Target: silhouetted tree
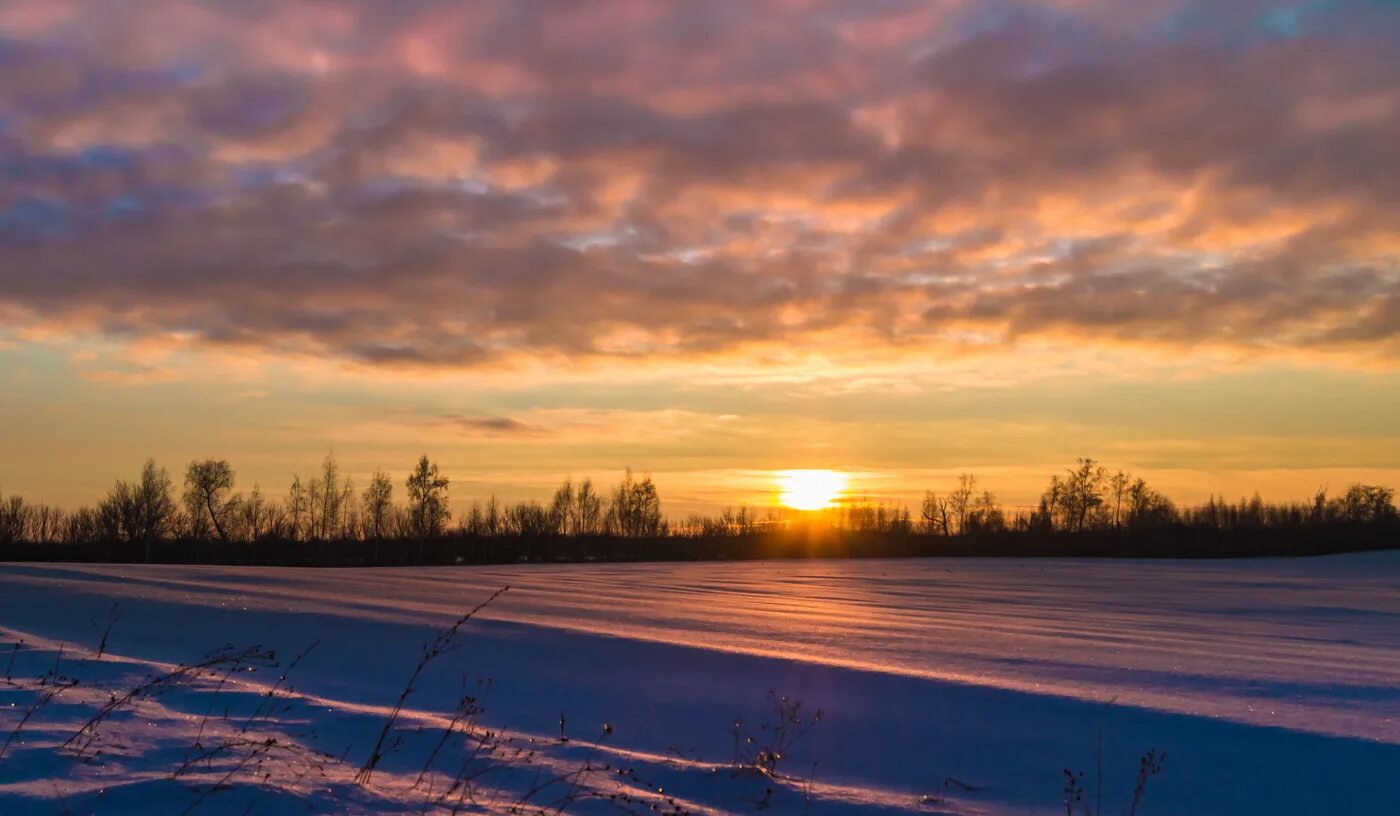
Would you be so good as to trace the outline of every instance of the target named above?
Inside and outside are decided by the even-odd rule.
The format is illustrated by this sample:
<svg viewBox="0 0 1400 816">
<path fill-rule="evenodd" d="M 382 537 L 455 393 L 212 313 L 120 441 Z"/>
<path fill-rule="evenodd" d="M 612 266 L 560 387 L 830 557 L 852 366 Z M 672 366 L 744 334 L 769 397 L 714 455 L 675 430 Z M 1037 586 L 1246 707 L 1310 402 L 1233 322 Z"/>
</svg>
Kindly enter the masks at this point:
<svg viewBox="0 0 1400 816">
<path fill-rule="evenodd" d="M 307 504 L 306 521 L 306 539 L 315 540 L 324 538 L 322 523 L 324 518 L 323 510 L 322 484 L 320 478 L 311 478 L 306 483 L 306 500 Z"/>
<path fill-rule="evenodd" d="M 353 486 L 348 479 L 343 485 L 339 478 L 339 468 L 333 452 L 327 454 L 322 464 L 321 477 L 312 484 L 312 511 L 315 517 L 315 537 L 327 540 L 333 540 L 341 537 L 347 532 L 344 513 L 353 491 Z"/>
<path fill-rule="evenodd" d="M 737 512 L 727 507 L 719 516 L 708 516 L 695 513 L 689 514 L 683 524 L 678 528 L 672 528 L 671 533 L 688 537 L 700 538 L 740 537 L 750 535 L 758 530 L 758 521 L 748 507 L 742 505 Z"/>
<path fill-rule="evenodd" d="M 527 503 L 521 502 L 507 508 L 504 515 L 504 525 L 506 534 L 529 538 L 542 538 L 555 534 L 549 511 L 534 501 Z"/>
<path fill-rule="evenodd" d="M 757 521 L 752 511 L 746 506 L 741 505 L 738 511 L 734 512 L 727 508 L 722 515 L 721 519 L 725 527 L 731 531 L 733 535 L 745 536 L 753 533 L 756 529 Z"/>
<path fill-rule="evenodd" d="M 1123 509 L 1124 500 L 1127 495 L 1131 480 L 1130 476 L 1122 470 L 1118 470 L 1109 478 L 1108 487 L 1109 499 L 1112 503 L 1111 512 L 1111 526 L 1115 528 L 1121 528 L 1124 522 Z"/>
<path fill-rule="evenodd" d="M 1089 526 L 1104 503 L 1106 478 L 1106 470 L 1092 459 L 1080 458 L 1076 468 L 1070 470 L 1066 478 L 1053 477 L 1041 499 L 1036 519 L 1051 529 L 1061 529 L 1080 533 Z"/>
<path fill-rule="evenodd" d="M 921 506 L 921 531 L 927 534 L 934 534 L 946 536 L 952 533 L 951 516 L 947 499 L 941 497 L 932 491 L 926 491 Z"/>
<path fill-rule="evenodd" d="M 492 493 L 486 505 L 483 517 L 483 529 L 486 535 L 499 535 L 503 530 L 502 515 L 500 504 L 496 496 Z"/>
<path fill-rule="evenodd" d="M 386 473 L 377 469 L 362 497 L 363 516 L 366 534 L 377 541 L 385 538 L 389 530 L 390 518 L 392 511 L 392 483 Z"/>
<path fill-rule="evenodd" d="M 1132 529 L 1139 529 L 1164 526 L 1173 523 L 1176 517 L 1176 510 L 1172 503 L 1161 494 L 1147 485 L 1143 479 L 1139 478 L 1129 484 L 1125 491 L 1127 506 L 1125 524 Z"/>
<path fill-rule="evenodd" d="M 259 485 L 255 483 L 248 497 L 238 504 L 238 513 L 242 524 L 244 537 L 250 541 L 257 541 L 265 534 L 269 532 L 273 511 L 262 493 Z"/>
<path fill-rule="evenodd" d="M 550 525 L 554 534 L 574 534 L 572 519 L 574 504 L 574 490 L 571 480 L 567 480 L 558 487 L 552 497 L 548 512 Z"/>
<path fill-rule="evenodd" d="M 1321 523 L 1328 520 L 1328 505 L 1326 488 L 1324 487 L 1318 489 L 1314 496 L 1313 501 L 1309 509 L 1309 520 L 1314 523 Z"/>
<path fill-rule="evenodd" d="M 0 545 L 10 544 L 24 540 L 28 531 L 30 512 L 29 508 L 21 497 L 16 495 L 6 499 L 0 496 Z"/>
<path fill-rule="evenodd" d="M 211 523 L 220 540 L 226 543 L 229 539 L 224 522 L 232 507 L 227 495 L 232 489 L 234 481 L 234 471 L 226 460 L 193 461 L 187 467 L 183 500 L 192 522 L 200 524 L 192 531 L 197 538 L 204 522 Z"/>
<path fill-rule="evenodd" d="M 840 526 L 850 531 L 862 533 L 893 533 L 900 534 L 912 532 L 911 520 L 907 509 L 880 501 L 873 501 L 868 497 L 862 496 L 851 500 L 843 504 L 840 509 Z"/>
<path fill-rule="evenodd" d="M 63 540 L 63 532 L 66 521 L 66 515 L 58 508 L 47 505 L 38 505 L 33 507 L 29 518 L 30 525 L 28 540 L 40 543 L 54 543 Z"/>
<path fill-rule="evenodd" d="M 601 499 L 595 490 L 590 479 L 585 478 L 579 485 L 575 494 L 570 524 L 570 530 L 573 535 L 595 535 L 601 532 L 603 516 Z"/>
<path fill-rule="evenodd" d="M 960 475 L 958 486 L 948 495 L 948 512 L 956 526 L 956 532 L 960 534 L 965 531 L 968 514 L 972 507 L 977 481 L 974 475 L 965 473 Z"/>
<path fill-rule="evenodd" d="M 1266 522 L 1266 509 L 1261 495 L 1257 491 L 1250 500 L 1242 501 L 1236 513 L 1236 527 L 1263 527 Z"/>
<path fill-rule="evenodd" d="M 81 527 L 91 522 L 98 536 L 144 543 L 146 560 L 150 560 L 150 545 L 166 536 L 171 531 L 176 515 L 175 503 L 172 497 L 172 485 L 168 474 L 164 469 L 156 467 L 154 460 L 148 460 L 144 465 L 139 480 L 134 484 L 119 480 L 98 507 L 94 518 L 79 519 Z M 75 531 L 85 535 L 91 534 L 87 530 Z"/>
<path fill-rule="evenodd" d="M 1350 485 L 1345 494 L 1329 503 L 1330 516 L 1349 522 L 1366 522 L 1396 517 L 1396 509 L 1393 503 L 1395 490 L 1382 486 L 1361 484 Z"/>
<path fill-rule="evenodd" d="M 67 544 L 78 545 L 91 543 L 105 538 L 116 538 L 116 533 L 109 533 L 101 509 L 83 507 L 68 515 L 63 525 L 62 540 Z M 144 553 L 149 562 L 149 545 Z"/>
<path fill-rule="evenodd" d="M 1004 531 L 1007 527 L 1005 513 L 997 502 L 995 495 L 988 491 L 984 491 L 971 504 L 966 516 L 963 533 L 998 533 Z"/>
<path fill-rule="evenodd" d="M 289 491 L 286 505 L 287 509 L 290 538 L 294 540 L 312 537 L 307 529 L 311 505 L 309 492 L 298 475 L 294 475 Z"/>
<path fill-rule="evenodd" d="M 474 500 L 460 523 L 462 533 L 473 536 L 484 536 L 484 514 L 479 501 Z"/>
<path fill-rule="evenodd" d="M 347 475 L 342 482 L 339 502 L 340 512 L 338 524 L 339 536 L 353 540 L 361 537 L 359 507 L 355 500 L 355 489 L 353 479 Z"/>
<path fill-rule="evenodd" d="M 441 475 L 436 464 L 430 462 L 427 456 L 422 455 L 415 469 L 408 478 L 406 484 L 409 502 L 409 516 L 414 536 L 421 539 L 435 538 L 442 533 L 450 516 L 447 493 L 450 479 Z"/>
<path fill-rule="evenodd" d="M 608 511 L 606 525 L 612 533 L 625 537 L 654 537 L 660 535 L 663 529 L 659 506 L 659 498 L 650 475 L 637 482 L 628 468 L 622 481 L 614 491 Z"/>
</svg>

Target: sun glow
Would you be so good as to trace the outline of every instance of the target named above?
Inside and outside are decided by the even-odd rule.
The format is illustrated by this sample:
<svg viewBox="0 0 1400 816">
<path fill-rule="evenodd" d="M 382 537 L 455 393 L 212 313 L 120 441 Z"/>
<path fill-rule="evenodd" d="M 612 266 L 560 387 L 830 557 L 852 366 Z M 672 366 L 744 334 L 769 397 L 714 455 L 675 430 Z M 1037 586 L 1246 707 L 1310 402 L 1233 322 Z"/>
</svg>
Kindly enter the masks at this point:
<svg viewBox="0 0 1400 816">
<path fill-rule="evenodd" d="M 781 472 L 778 479 L 779 497 L 781 503 L 793 509 L 804 511 L 815 511 L 832 507 L 836 501 L 847 490 L 849 478 L 846 474 L 829 470 L 790 470 Z"/>
</svg>

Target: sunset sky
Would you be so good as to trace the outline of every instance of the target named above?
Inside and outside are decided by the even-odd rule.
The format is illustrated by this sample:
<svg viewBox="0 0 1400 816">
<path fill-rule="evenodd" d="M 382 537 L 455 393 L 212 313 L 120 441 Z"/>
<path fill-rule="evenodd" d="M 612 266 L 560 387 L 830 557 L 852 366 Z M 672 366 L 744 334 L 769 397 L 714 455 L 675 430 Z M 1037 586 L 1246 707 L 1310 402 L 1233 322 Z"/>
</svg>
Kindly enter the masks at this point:
<svg viewBox="0 0 1400 816">
<path fill-rule="evenodd" d="M 1358 479 L 1400 483 L 1400 4 L 1379 0 L 1270 3 L 1193 0 L 594 2 L 7 0 L 0 4 L 0 491 L 70 506 L 92 501 L 149 457 L 178 472 L 191 457 L 228 457 L 244 490 L 256 480 L 276 495 L 332 450 L 361 487 L 377 466 L 401 478 L 424 451 L 453 479 L 453 499 L 542 497 L 566 475 L 612 481 L 625 466 L 654 474 L 669 513 L 774 502 L 774 470 L 823 467 L 852 473 L 852 489 L 908 503 L 972 470 L 1009 505 L 1030 504 L 1048 477 L 1084 455 L 1143 474 L 1178 500 L 1253 493 L 1286 500 Z"/>
</svg>

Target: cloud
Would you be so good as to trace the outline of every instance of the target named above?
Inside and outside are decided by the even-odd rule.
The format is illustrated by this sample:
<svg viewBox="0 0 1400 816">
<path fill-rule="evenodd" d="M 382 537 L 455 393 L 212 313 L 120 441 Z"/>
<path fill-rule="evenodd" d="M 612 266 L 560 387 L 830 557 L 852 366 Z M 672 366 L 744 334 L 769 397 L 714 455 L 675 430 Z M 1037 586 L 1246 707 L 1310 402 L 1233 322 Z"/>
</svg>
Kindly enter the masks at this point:
<svg viewBox="0 0 1400 816">
<path fill-rule="evenodd" d="M 512 440 L 535 439 L 547 440 L 553 449 L 568 446 L 593 446 L 601 441 L 653 445 L 680 440 L 715 439 L 718 434 L 734 432 L 735 415 L 718 415 L 678 409 L 656 409 L 646 410 L 611 408 L 540 407 L 529 410 L 525 419 L 503 416 L 470 416 L 451 414 L 436 418 L 435 422 L 445 423 L 469 436 L 480 436 Z"/>
<path fill-rule="evenodd" d="M 1400 202 L 1400 16 L 1376 3 L 1327 3 L 1280 17 L 1252 6 L 1179 0 L 1124 4 L 1104 2 L 649 4 L 279 2 L 265 4 L 11 0 L 0 18 L 0 306 L 30 325 L 129 342 L 174 335 L 209 346 L 321 357 L 373 366 L 466 370 L 531 361 L 561 368 L 587 362 L 751 365 L 811 353 L 858 358 L 956 353 L 970 336 L 1004 348 L 1036 338 L 1091 345 L 1145 344 L 1169 351 L 1212 346 L 1257 353 L 1400 356 L 1394 213 Z"/>
<path fill-rule="evenodd" d="M 442 418 L 455 427 L 470 435 L 501 436 L 509 437 L 524 436 L 532 436 L 541 433 L 539 429 L 520 421 L 507 417 L 471 417 L 456 415 L 450 415 Z"/>
</svg>

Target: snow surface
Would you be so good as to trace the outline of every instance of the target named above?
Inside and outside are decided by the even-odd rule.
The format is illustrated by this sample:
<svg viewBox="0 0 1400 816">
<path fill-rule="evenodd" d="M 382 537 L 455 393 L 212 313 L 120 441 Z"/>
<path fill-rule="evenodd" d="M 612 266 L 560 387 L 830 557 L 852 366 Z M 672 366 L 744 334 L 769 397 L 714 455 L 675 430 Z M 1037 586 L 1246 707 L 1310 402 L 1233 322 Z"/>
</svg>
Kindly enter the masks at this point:
<svg viewBox="0 0 1400 816">
<path fill-rule="evenodd" d="M 1150 747 L 1166 754 L 1162 773 L 1148 781 L 1138 814 L 1400 814 L 1400 552 L 1290 560 L 1185 561 L 885 560 L 320 570 L 86 565 L 0 565 L 0 671 L 19 639 L 9 684 L 0 677 L 0 744 L 53 684 L 37 685 L 46 672 L 82 681 L 36 710 L 0 762 L 0 813 L 183 813 L 421 813 L 467 763 L 449 748 L 422 781 L 420 772 L 465 690 L 482 698 L 479 727 L 501 734 L 470 809 L 503 810 L 546 780 L 557 782 L 530 801 L 540 807 L 583 791 L 622 795 L 628 808 L 717 812 L 1063 814 L 1064 768 L 1084 773 L 1087 802 L 1095 804 L 1101 740 L 1104 815 L 1128 814 L 1140 757 Z M 276 648 L 279 666 L 200 680 L 138 699 L 105 721 L 88 756 L 58 749 L 117 690 L 199 659 L 223 644 Z M 824 715 L 781 760 L 776 777 L 735 769 L 734 723 L 762 744 L 771 715 L 770 688 Z M 428 666 L 408 699 L 381 766 L 367 785 L 353 782 L 421 651 L 433 634 L 504 584 L 512 588 L 462 629 L 460 647 Z M 293 656 L 316 643 L 274 694 L 276 717 L 253 717 Z M 197 744 L 231 746 L 172 778 Z M 615 802 L 574 802 L 568 811 L 616 812 Z M 118 612 L 102 659 L 94 654 L 116 603 Z"/>
</svg>

